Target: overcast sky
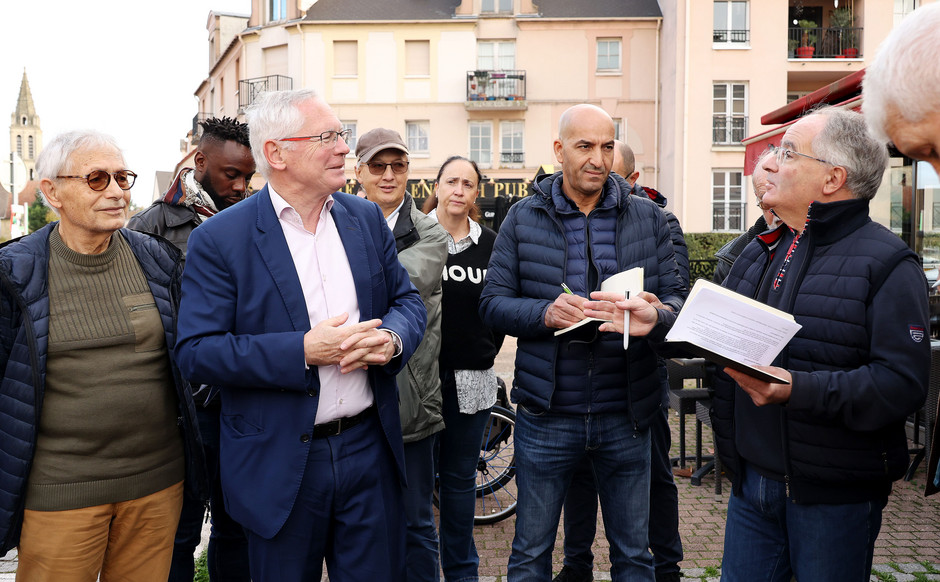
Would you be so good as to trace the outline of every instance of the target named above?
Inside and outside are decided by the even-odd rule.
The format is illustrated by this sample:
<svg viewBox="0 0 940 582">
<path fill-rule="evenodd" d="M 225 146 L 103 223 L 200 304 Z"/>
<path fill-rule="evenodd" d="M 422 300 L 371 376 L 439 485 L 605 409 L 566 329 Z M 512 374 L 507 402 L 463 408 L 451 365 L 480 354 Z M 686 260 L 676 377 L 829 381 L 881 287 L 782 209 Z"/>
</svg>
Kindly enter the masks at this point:
<svg viewBox="0 0 940 582">
<path fill-rule="evenodd" d="M 150 203 L 155 171 L 172 171 L 180 158 L 179 140 L 184 138 L 198 107 L 193 92 L 208 73 L 208 48 L 206 24 L 210 10 L 248 15 L 252 0 L 164 0 L 152 3 L 139 0 L 47 0 L 43 2 L 0 0 L 0 22 L 4 23 L 0 39 L 0 128 L 0 159 L 9 159 L 9 116 L 15 112 L 24 66 L 43 133 L 44 144 L 68 130 L 91 128 L 112 134 L 124 150 L 127 164 L 139 177 L 132 191 L 134 203 L 144 206 Z"/>
</svg>

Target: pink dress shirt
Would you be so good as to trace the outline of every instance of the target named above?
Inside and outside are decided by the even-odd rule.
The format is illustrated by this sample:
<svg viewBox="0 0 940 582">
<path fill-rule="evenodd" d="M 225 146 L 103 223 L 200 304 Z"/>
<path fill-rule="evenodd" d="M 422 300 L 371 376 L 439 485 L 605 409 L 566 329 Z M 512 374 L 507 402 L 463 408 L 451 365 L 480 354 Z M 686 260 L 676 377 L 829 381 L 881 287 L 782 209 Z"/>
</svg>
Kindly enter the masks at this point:
<svg viewBox="0 0 940 582">
<path fill-rule="evenodd" d="M 311 328 L 323 320 L 345 313 L 350 315 L 345 325 L 358 323 L 360 319 L 357 297 L 352 271 L 343 244 L 330 213 L 334 200 L 332 195 L 328 197 L 322 208 L 315 232 L 311 233 L 304 227 L 300 214 L 280 196 L 269 183 L 268 188 L 272 203 L 288 245 L 295 268 L 302 288 Z M 347 374 L 341 374 L 339 365 L 318 366 L 320 390 L 315 424 L 320 424 L 344 417 L 354 416 L 372 405 L 374 399 L 365 369 L 358 369 Z"/>
</svg>

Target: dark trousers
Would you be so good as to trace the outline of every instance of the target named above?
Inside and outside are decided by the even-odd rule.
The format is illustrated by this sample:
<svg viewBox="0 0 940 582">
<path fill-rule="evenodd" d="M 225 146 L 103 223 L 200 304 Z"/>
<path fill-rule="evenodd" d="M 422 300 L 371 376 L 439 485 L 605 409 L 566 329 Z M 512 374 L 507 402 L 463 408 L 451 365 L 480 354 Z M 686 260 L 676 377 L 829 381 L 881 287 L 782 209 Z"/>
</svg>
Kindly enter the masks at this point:
<svg viewBox="0 0 940 582">
<path fill-rule="evenodd" d="M 649 544 L 653 554 L 653 563 L 657 575 L 679 571 L 679 563 L 683 558 L 682 546 L 678 526 L 678 492 L 674 481 L 669 453 L 671 446 L 671 434 L 668 422 L 668 409 L 664 406 L 661 414 L 656 414 L 650 423 L 651 457 L 650 506 L 649 519 Z M 564 564 L 577 570 L 586 571 L 593 570 L 593 554 L 591 549 L 596 533 L 598 498 L 590 461 L 586 458 L 575 472 L 565 500 L 564 511 Z"/>
<path fill-rule="evenodd" d="M 249 582 L 248 563 L 248 542 L 243 528 L 229 516 L 225 510 L 219 471 L 219 422 L 220 406 L 217 399 L 206 408 L 197 405 L 196 410 L 210 481 L 210 494 L 209 505 L 211 517 L 211 526 L 207 552 L 207 568 L 210 582 Z M 193 496 L 186 488 L 180 519 L 175 538 L 168 582 L 192 582 L 194 575 L 194 552 L 200 541 L 203 522 L 206 507 L 201 500 Z"/>
<path fill-rule="evenodd" d="M 372 415 L 359 424 L 335 436 L 313 439 L 299 487 L 299 492 L 286 522 L 274 537 L 266 539 L 248 530 L 251 578 L 255 582 L 300 582 L 319 581 L 322 576 L 322 566 L 325 559 L 330 582 L 401 582 L 405 580 L 405 551 L 406 529 L 401 483 L 394 459 L 377 415 Z"/>
</svg>

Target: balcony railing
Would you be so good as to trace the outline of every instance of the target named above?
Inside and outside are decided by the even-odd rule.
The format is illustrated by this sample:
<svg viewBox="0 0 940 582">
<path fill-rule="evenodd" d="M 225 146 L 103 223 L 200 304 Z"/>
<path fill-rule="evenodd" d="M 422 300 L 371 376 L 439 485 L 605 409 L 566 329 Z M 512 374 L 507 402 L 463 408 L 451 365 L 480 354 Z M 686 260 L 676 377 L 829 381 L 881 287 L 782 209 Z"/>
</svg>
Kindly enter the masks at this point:
<svg viewBox="0 0 940 582">
<path fill-rule="evenodd" d="M 788 58 L 862 58 L 863 27 L 845 28 L 812 28 L 790 27 L 788 35 Z"/>
<path fill-rule="evenodd" d="M 201 137 L 203 130 L 200 123 L 213 115 L 207 112 L 199 112 L 193 117 L 192 124 L 191 142 L 195 144 Z"/>
<path fill-rule="evenodd" d="M 526 101 L 526 72 L 522 70 L 477 70 L 467 72 L 467 83 L 466 87 L 467 101 Z"/>
<path fill-rule="evenodd" d="M 524 164 L 524 152 L 501 152 L 500 156 L 500 160 L 501 164 Z"/>
<path fill-rule="evenodd" d="M 733 115 L 713 115 L 713 144 L 719 144 L 723 145 L 732 144 L 740 144 L 747 134 L 747 116 Z"/>
<path fill-rule="evenodd" d="M 239 101 L 239 111 L 242 111 L 253 103 L 264 93 L 268 91 L 292 90 L 292 78 L 281 75 L 269 75 L 271 76 L 240 80 L 238 97 Z"/>
<path fill-rule="evenodd" d="M 713 32 L 713 43 L 729 43 L 733 44 L 749 42 L 749 30 L 718 30 L 716 28 Z"/>
</svg>

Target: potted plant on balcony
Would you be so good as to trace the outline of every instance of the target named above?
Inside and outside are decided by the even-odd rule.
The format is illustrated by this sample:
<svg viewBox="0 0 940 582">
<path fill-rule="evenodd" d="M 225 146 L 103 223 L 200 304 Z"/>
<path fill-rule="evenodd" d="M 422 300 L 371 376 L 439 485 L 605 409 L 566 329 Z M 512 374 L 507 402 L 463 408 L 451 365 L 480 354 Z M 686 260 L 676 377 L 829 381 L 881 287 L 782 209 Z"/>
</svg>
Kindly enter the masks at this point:
<svg viewBox="0 0 940 582">
<path fill-rule="evenodd" d="M 848 7 L 836 8 L 831 14 L 830 19 L 830 26 L 838 31 L 839 45 L 841 49 L 842 56 L 846 58 L 858 58 L 858 49 L 856 45 L 854 28 L 855 22 L 853 11 Z"/>
<path fill-rule="evenodd" d="M 801 46 L 797 47 L 796 52 L 797 58 L 812 58 L 815 51 L 815 44 L 817 39 L 816 34 L 809 32 L 817 30 L 817 22 L 806 20 L 799 20 L 798 25 L 802 30 Z"/>
</svg>

